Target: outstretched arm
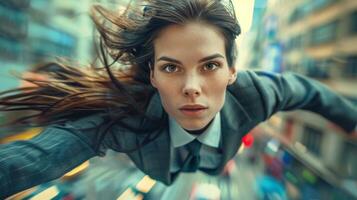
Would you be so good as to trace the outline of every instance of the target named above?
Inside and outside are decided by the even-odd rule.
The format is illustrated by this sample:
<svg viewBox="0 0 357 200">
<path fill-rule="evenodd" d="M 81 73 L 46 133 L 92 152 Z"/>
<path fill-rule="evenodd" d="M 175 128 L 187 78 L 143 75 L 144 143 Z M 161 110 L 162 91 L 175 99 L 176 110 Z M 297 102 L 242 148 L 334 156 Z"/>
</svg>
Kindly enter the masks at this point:
<svg viewBox="0 0 357 200">
<path fill-rule="evenodd" d="M 42 183 L 47 182 L 60 177 L 81 163 L 96 155 L 96 154 L 87 142 L 79 137 L 85 133 L 79 133 L 77 129 L 68 125 L 54 125 L 47 128 L 39 135 L 30 140 L 24 141 L 18 141 L 6 144 L 0 145 L 0 199 L 1 199 L 26 189 Z"/>
<path fill-rule="evenodd" d="M 316 81 L 294 73 L 277 74 L 266 72 L 251 72 L 250 75 L 256 88 L 262 97 L 263 109 L 265 112 L 265 119 L 268 119 L 270 116 L 279 111 L 285 111 L 297 109 L 302 109 L 311 111 L 316 113 L 335 123 L 344 129 L 344 130 L 349 133 L 354 131 L 357 125 L 357 106 L 348 100 L 337 94 L 324 85 Z"/>
</svg>

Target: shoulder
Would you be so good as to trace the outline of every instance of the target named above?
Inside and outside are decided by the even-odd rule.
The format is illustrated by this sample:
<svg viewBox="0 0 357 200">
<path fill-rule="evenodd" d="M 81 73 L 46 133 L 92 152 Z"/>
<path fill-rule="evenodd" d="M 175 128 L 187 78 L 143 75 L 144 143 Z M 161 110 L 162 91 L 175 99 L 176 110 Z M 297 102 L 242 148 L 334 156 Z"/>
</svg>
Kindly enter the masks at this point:
<svg viewBox="0 0 357 200">
<path fill-rule="evenodd" d="M 239 92 L 237 91 L 242 92 L 246 91 L 247 92 L 256 90 L 259 85 L 263 81 L 262 78 L 263 77 L 268 77 L 272 75 L 268 72 L 258 71 L 246 70 L 242 70 L 237 73 L 237 80 L 232 84 L 227 87 L 228 91 L 234 93 Z"/>
<path fill-rule="evenodd" d="M 262 120 L 261 119 L 264 114 L 264 107 L 265 105 L 263 95 L 264 97 L 264 91 L 260 85 L 263 85 L 260 76 L 265 76 L 259 74 L 259 72 L 247 70 L 248 71 L 240 71 L 237 75 L 237 80 L 227 88 L 227 96 L 226 101 L 234 101 L 240 107 L 245 110 L 245 112 L 251 117 L 249 118 L 255 119 L 254 122 Z"/>
<path fill-rule="evenodd" d="M 69 135 L 73 136 L 83 143 L 90 147 L 90 148 L 94 150 L 96 149 L 97 141 L 100 131 L 104 129 L 103 127 L 107 122 L 107 118 L 105 113 L 89 113 L 86 115 L 82 115 L 75 118 L 69 119 L 67 119 L 63 122 L 50 125 L 45 128 L 47 130 L 56 129 L 54 130 L 65 132 Z"/>
<path fill-rule="evenodd" d="M 273 79 L 280 74 L 266 71 L 250 70 L 242 70 L 237 73 L 237 79 L 235 83 L 231 85 L 234 87 L 244 88 L 247 87 L 253 87 L 257 81 L 258 82 L 264 81 L 267 79 Z"/>
<path fill-rule="evenodd" d="M 291 82 L 298 82 L 295 80 L 306 80 L 306 77 L 292 72 L 279 73 L 267 71 L 255 70 L 245 70 L 241 71 L 237 74 L 237 78 L 236 82 L 229 86 L 228 89 L 230 91 L 235 91 L 243 89 L 257 90 L 258 92 L 263 93 L 267 91 L 288 85 Z"/>
</svg>

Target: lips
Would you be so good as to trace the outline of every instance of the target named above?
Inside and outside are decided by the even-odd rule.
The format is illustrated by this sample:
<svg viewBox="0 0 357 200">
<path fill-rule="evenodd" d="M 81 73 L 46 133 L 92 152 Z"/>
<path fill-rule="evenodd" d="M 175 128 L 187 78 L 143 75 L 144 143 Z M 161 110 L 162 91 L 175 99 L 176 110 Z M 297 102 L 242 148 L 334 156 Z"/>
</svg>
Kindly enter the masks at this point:
<svg viewBox="0 0 357 200">
<path fill-rule="evenodd" d="M 194 105 L 188 105 L 182 106 L 179 110 L 185 115 L 191 117 L 197 117 L 201 115 L 203 115 L 204 111 L 207 110 L 208 107 L 202 105 L 196 104 Z"/>
<path fill-rule="evenodd" d="M 198 110 L 206 109 L 208 108 L 202 105 L 196 104 L 194 105 L 185 105 L 180 108 L 180 110 L 189 110 L 193 111 Z"/>
</svg>

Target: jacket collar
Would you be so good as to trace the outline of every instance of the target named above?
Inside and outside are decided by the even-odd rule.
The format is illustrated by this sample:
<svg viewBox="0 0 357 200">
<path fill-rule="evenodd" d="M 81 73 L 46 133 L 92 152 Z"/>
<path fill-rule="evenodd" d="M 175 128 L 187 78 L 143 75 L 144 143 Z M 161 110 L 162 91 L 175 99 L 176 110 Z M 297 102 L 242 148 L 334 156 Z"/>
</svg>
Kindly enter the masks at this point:
<svg viewBox="0 0 357 200">
<path fill-rule="evenodd" d="M 240 141 L 235 141 L 242 137 L 246 134 L 246 130 L 245 126 L 252 120 L 248 113 L 241 104 L 237 98 L 235 98 L 227 89 L 225 103 L 221 111 L 222 137 L 222 153 L 223 157 L 222 164 L 225 164 L 229 160 L 231 155 L 235 155 L 238 148 L 237 146 L 240 145 Z M 223 165 L 217 169 L 217 173 L 225 166 Z"/>
<path fill-rule="evenodd" d="M 162 129 L 157 138 L 140 149 L 140 153 L 142 156 L 143 163 L 142 164 L 142 170 L 151 177 L 160 181 L 166 184 L 170 184 L 172 182 L 171 177 L 170 170 L 169 172 L 170 166 L 170 156 L 171 144 L 169 134 L 169 130 L 167 126 L 163 129 Z M 156 91 L 151 98 L 148 105 L 146 110 L 146 114 L 149 118 L 158 119 L 162 119 L 162 116 L 166 114 L 162 106 L 161 101 L 159 94 Z"/>
<path fill-rule="evenodd" d="M 197 140 L 201 142 L 201 143 L 211 147 L 218 148 L 221 136 L 221 121 L 220 112 L 218 112 L 211 123 L 209 125 L 206 130 L 199 135 L 197 136 L 193 135 L 189 133 L 180 126 L 176 120 L 170 117 L 169 118 L 169 130 L 171 141 L 172 147 L 177 148 L 185 145 L 197 138 Z"/>
</svg>

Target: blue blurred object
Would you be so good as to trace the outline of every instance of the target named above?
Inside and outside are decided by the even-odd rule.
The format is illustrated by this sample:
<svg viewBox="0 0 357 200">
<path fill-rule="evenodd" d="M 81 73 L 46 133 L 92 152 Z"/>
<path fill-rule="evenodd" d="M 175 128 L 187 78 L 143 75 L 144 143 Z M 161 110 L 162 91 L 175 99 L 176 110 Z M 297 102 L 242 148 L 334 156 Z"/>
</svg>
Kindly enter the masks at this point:
<svg viewBox="0 0 357 200">
<path fill-rule="evenodd" d="M 284 151 L 282 157 L 282 162 L 284 166 L 290 166 L 294 158 L 286 151 Z"/>
<path fill-rule="evenodd" d="M 263 176 L 257 179 L 256 181 L 257 187 L 257 191 L 258 199 L 263 200 L 286 200 L 288 199 L 287 196 L 285 189 L 285 188 L 282 182 L 269 175 L 263 175 Z"/>
</svg>

